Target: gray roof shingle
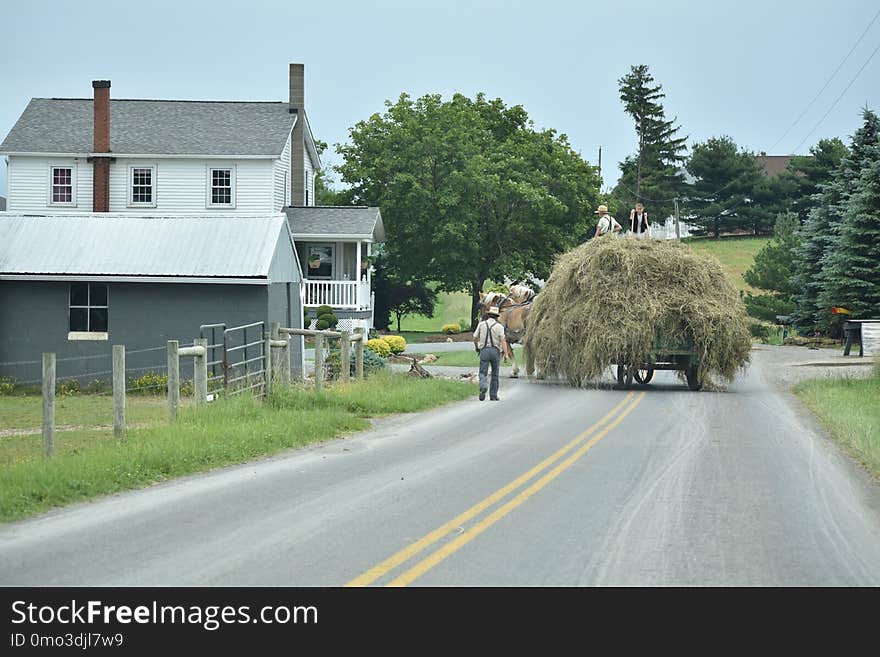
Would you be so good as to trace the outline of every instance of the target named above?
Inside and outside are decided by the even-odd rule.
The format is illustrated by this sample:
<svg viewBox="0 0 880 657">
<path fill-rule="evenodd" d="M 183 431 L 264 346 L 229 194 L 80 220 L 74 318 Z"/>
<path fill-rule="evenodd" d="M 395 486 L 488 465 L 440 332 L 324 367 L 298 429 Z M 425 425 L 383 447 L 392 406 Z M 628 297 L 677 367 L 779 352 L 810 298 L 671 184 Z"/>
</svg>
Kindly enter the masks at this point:
<svg viewBox="0 0 880 657">
<path fill-rule="evenodd" d="M 277 244 L 282 235 L 289 240 L 285 219 L 281 214 L 257 216 L 182 216 L 72 215 L 39 216 L 14 214 L 0 216 L 0 277 L 13 277 L 17 275 L 177 277 L 190 278 L 250 278 L 267 279 Z"/>
<path fill-rule="evenodd" d="M 385 232 L 379 208 L 362 206 L 312 206 L 308 207 L 285 207 L 291 232 L 295 239 L 341 236 L 371 240 L 377 242 L 385 242 Z"/>
<path fill-rule="evenodd" d="M 255 156 L 277 157 L 281 154 L 297 115 L 288 111 L 288 104 L 281 102 L 246 102 L 139 100 L 111 99 L 111 151 L 117 154 Z M 90 153 L 93 149 L 93 101 L 89 99 L 60 99 L 34 98 L 29 104 L 0 147 L 0 153 L 26 152 L 41 153 Z"/>
</svg>

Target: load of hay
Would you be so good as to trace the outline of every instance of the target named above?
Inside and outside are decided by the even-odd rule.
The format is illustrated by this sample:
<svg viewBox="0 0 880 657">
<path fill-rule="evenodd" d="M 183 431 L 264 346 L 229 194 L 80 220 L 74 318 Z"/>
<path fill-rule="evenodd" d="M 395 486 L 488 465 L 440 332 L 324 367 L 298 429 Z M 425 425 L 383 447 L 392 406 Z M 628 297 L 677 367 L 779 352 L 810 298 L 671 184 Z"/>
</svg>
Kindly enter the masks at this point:
<svg viewBox="0 0 880 657">
<path fill-rule="evenodd" d="M 692 340 L 699 360 L 697 376 L 708 383 L 715 377 L 731 382 L 738 370 L 748 362 L 751 342 L 744 306 L 716 258 L 695 253 L 689 246 L 680 242 L 630 238 L 608 235 L 581 245 L 559 257 L 545 286 L 537 296 L 531 311 L 524 343 L 528 373 L 544 377 L 561 377 L 578 386 L 603 374 L 609 366 L 619 363 L 643 363 L 649 360 L 657 340 L 670 344 L 683 344 Z"/>
</svg>

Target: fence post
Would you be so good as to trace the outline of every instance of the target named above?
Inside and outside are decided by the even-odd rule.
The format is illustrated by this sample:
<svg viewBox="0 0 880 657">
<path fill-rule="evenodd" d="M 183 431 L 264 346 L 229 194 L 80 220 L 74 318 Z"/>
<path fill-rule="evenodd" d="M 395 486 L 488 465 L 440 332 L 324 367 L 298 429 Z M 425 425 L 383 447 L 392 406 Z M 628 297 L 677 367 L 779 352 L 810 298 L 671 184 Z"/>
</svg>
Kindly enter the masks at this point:
<svg viewBox="0 0 880 657">
<path fill-rule="evenodd" d="M 324 335 L 319 335 L 315 337 L 315 356 L 314 360 L 315 366 L 315 371 L 314 375 L 315 379 L 315 390 L 321 390 L 323 386 L 324 372 L 324 359 L 323 355 L 324 339 Z"/>
<path fill-rule="evenodd" d="M 112 345 L 112 376 L 113 398 L 113 415 L 114 437 L 118 439 L 122 439 L 125 431 L 126 384 L 125 375 L 125 345 Z"/>
<path fill-rule="evenodd" d="M 342 331 L 342 335 L 340 339 L 340 382 L 345 383 L 350 380 L 350 348 L 351 344 L 350 339 L 350 333 L 347 331 Z"/>
<path fill-rule="evenodd" d="M 356 349 L 355 355 L 356 363 L 356 378 L 361 381 L 364 377 L 364 369 L 363 365 L 364 357 L 364 342 L 366 338 L 366 333 L 364 327 L 359 327 L 354 330 L 361 338 L 357 341 L 355 349 Z"/>
<path fill-rule="evenodd" d="M 42 393 L 43 411 L 42 432 L 45 455 L 50 458 L 54 452 L 55 414 L 56 354 L 45 352 L 42 355 Z"/>
<path fill-rule="evenodd" d="M 289 387 L 291 383 L 291 336 L 285 333 L 283 336 L 286 344 L 281 351 L 280 363 L 281 369 L 281 382 L 285 387 Z"/>
<path fill-rule="evenodd" d="M 204 355 L 194 357 L 194 376 L 193 380 L 194 390 L 194 400 L 197 407 L 207 403 L 207 384 L 208 338 L 194 338 L 194 345 L 204 347 Z"/>
<path fill-rule="evenodd" d="M 272 361 L 271 330 L 264 335 L 263 357 L 264 385 L 265 397 L 268 399 L 274 383 L 272 379 L 274 374 Z"/>
<path fill-rule="evenodd" d="M 169 340 L 167 343 L 167 384 L 169 411 L 171 421 L 176 420 L 179 406 L 179 396 L 180 392 L 179 383 L 179 355 L 178 357 L 179 343 L 177 340 Z"/>
</svg>

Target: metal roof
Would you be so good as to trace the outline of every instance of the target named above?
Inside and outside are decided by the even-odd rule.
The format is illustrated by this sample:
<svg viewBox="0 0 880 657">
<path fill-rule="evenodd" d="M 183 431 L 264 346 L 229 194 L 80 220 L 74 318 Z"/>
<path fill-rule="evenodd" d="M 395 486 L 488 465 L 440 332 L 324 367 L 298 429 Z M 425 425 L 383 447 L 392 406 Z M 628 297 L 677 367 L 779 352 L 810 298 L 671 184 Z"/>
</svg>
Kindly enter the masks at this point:
<svg viewBox="0 0 880 657">
<path fill-rule="evenodd" d="M 284 215 L 239 216 L 131 216 L 108 214 L 34 216 L 8 213 L 0 216 L 0 277 L 7 278 L 25 275 L 163 277 L 188 278 L 267 278 L 281 235 L 290 243 Z"/>
<path fill-rule="evenodd" d="M 253 156 L 276 157 L 281 154 L 298 115 L 289 112 L 289 104 L 281 102 L 241 102 L 110 99 L 110 151 L 119 154 Z M 0 147 L 0 153 L 90 153 L 93 149 L 93 99 L 34 98 L 28 105 Z"/>
<path fill-rule="evenodd" d="M 291 232 L 295 239 L 327 238 L 333 237 L 363 239 L 378 242 L 385 242 L 385 232 L 379 208 L 362 206 L 300 206 L 283 208 L 288 218 Z"/>
</svg>

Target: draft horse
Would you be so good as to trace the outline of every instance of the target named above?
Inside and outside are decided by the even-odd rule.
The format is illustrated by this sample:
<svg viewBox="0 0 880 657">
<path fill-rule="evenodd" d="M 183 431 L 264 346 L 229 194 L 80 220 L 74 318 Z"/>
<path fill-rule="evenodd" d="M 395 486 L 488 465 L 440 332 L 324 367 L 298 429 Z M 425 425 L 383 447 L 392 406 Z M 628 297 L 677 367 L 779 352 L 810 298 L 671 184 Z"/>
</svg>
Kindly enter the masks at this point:
<svg viewBox="0 0 880 657">
<path fill-rule="evenodd" d="M 512 361 L 513 367 L 512 378 L 518 378 L 519 370 L 512 346 L 517 343 L 521 343 L 525 335 L 528 317 L 536 292 L 524 285 L 514 285 L 509 288 L 508 294 L 497 292 L 488 292 L 481 295 L 479 306 L 481 310 L 481 318 L 485 320 L 489 308 L 495 306 L 499 308 L 499 316 L 498 321 L 505 327 L 505 338 L 509 347 L 508 354 Z"/>
</svg>

